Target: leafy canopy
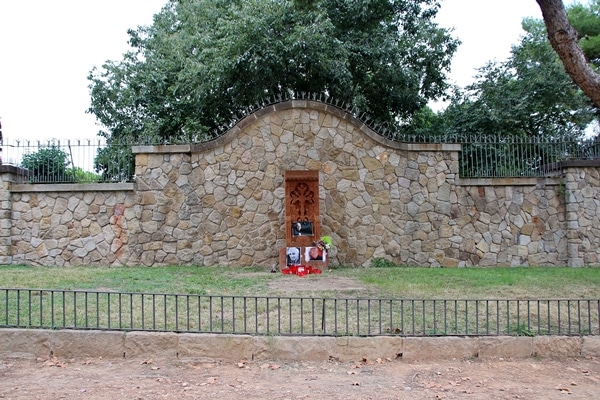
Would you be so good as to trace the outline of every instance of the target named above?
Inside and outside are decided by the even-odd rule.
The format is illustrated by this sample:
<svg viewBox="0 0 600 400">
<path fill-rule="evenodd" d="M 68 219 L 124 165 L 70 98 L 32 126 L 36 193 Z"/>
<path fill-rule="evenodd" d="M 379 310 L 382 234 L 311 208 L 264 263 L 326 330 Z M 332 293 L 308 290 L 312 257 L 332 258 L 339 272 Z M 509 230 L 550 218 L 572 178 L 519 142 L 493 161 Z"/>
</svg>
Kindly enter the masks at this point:
<svg viewBox="0 0 600 400">
<path fill-rule="evenodd" d="M 579 44 L 590 63 L 596 67 L 600 67 L 600 0 L 591 0 L 587 6 L 580 4 L 571 5 L 567 10 L 569 22 L 578 33 Z"/>
<path fill-rule="evenodd" d="M 38 151 L 24 154 L 20 166 L 30 171 L 30 179 L 35 182 L 52 182 L 73 181 L 72 177 L 67 176 L 67 169 L 70 164 L 69 155 L 56 144 L 48 144 L 50 145 L 40 147 Z"/>
<path fill-rule="evenodd" d="M 100 68 L 90 71 L 91 106 L 89 110 L 107 129 L 99 133 L 108 138 L 130 138 L 151 137 L 164 141 L 202 141 L 215 136 L 220 128 L 229 124 L 249 106 L 261 103 L 268 96 L 285 96 L 291 93 L 323 93 L 352 105 L 376 121 L 396 126 L 406 123 L 431 100 L 441 97 L 447 88 L 446 73 L 459 42 L 433 21 L 439 7 L 437 0 L 379 0 L 363 1 L 341 0 L 170 0 L 154 18 L 154 24 L 129 31 L 132 49 L 119 61 L 108 61 Z"/>
<path fill-rule="evenodd" d="M 438 133 L 465 135 L 466 134 L 477 135 L 496 134 L 504 136 L 548 136 L 555 137 L 563 135 L 574 137 L 583 137 L 586 128 L 594 117 L 594 108 L 590 101 L 566 73 L 560 60 L 548 42 L 543 21 L 532 19 L 524 19 L 523 28 L 525 32 L 518 45 L 513 46 L 510 57 L 505 62 L 491 62 L 481 68 L 475 82 L 462 90 L 457 90 L 449 106 L 440 116 L 441 121 L 433 125 Z"/>
</svg>

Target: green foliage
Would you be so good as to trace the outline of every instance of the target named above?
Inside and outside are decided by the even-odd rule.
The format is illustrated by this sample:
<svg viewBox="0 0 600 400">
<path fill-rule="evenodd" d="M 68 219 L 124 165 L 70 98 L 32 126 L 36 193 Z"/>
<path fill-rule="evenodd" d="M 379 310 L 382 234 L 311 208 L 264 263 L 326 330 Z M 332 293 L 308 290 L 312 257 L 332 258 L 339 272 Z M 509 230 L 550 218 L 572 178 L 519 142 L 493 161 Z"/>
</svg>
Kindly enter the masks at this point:
<svg viewBox="0 0 600 400">
<path fill-rule="evenodd" d="M 394 268 L 399 266 L 392 261 L 384 258 L 378 257 L 371 259 L 370 266 L 372 268 Z"/>
<path fill-rule="evenodd" d="M 518 336 L 534 337 L 536 335 L 531 330 L 525 323 L 521 323 L 520 325 L 514 325 L 510 327 L 510 332 L 515 334 Z"/>
<path fill-rule="evenodd" d="M 539 20 L 527 19 L 522 23 L 526 34 L 522 36 L 520 45 L 513 46 L 510 58 L 503 62 L 491 62 L 479 69 L 477 80 L 463 91 L 457 90 L 449 106 L 443 114 L 445 133 L 478 135 L 495 134 L 506 136 L 553 136 L 568 135 L 572 137 L 582 137 L 587 126 L 594 119 L 594 111 L 589 100 L 566 73 L 558 57 L 549 44 L 543 22 Z"/>
<path fill-rule="evenodd" d="M 76 183 L 92 183 L 101 181 L 101 176 L 89 171 L 84 171 L 81 167 L 77 167 L 70 169 L 67 173 L 67 175 L 71 175 Z"/>
<path fill-rule="evenodd" d="M 101 174 L 101 180 L 105 182 L 128 182 L 132 180 L 135 169 L 135 157 L 131 150 L 131 146 L 119 144 L 109 144 L 108 146 L 97 150 L 97 154 L 94 160 L 94 165 L 95 171 Z"/>
<path fill-rule="evenodd" d="M 545 26 L 541 20 L 525 19 L 523 23 L 524 34 L 519 44 L 513 46 L 510 57 L 505 62 L 490 62 L 480 69 L 475 82 L 463 89 L 455 89 L 448 107 L 435 118 L 430 116 L 420 123 L 420 129 L 431 136 L 452 136 L 464 143 L 461 158 L 461 176 L 525 176 L 535 174 L 542 166 L 555 161 L 567 153 L 566 147 L 545 144 L 549 142 L 579 141 L 584 135 L 586 128 L 595 117 L 595 110 L 589 100 L 566 73 L 560 60 L 548 42 Z M 489 141 L 484 137 L 495 135 L 495 142 Z M 538 138 L 539 142 L 525 139 Z"/>
<path fill-rule="evenodd" d="M 579 39 L 579 44 L 587 58 L 595 67 L 600 67 L 600 0 L 592 0 L 589 5 L 575 4 L 567 8 L 569 22 L 578 33 Z"/>
<path fill-rule="evenodd" d="M 376 0 L 367 2 L 336 0 L 292 1 L 279 0 L 192 0 L 169 2 L 155 18 L 153 25 L 129 31 L 132 50 L 120 61 L 110 61 L 90 72 L 91 106 L 89 110 L 107 129 L 100 134 L 106 137 L 150 137 L 162 142 L 201 141 L 211 138 L 222 128 L 228 126 L 249 107 L 261 103 L 267 98 L 287 97 L 291 93 L 322 93 L 345 102 L 375 120 L 396 127 L 406 122 L 429 101 L 442 95 L 447 88 L 446 75 L 459 42 L 433 22 L 439 5 L 435 0 Z"/>
<path fill-rule="evenodd" d="M 51 144 L 41 148 L 36 152 L 25 154 L 22 159 L 21 167 L 30 170 L 30 180 L 34 182 L 73 182 L 73 175 L 67 174 L 67 169 L 70 163 L 68 154 L 55 144 Z"/>
</svg>

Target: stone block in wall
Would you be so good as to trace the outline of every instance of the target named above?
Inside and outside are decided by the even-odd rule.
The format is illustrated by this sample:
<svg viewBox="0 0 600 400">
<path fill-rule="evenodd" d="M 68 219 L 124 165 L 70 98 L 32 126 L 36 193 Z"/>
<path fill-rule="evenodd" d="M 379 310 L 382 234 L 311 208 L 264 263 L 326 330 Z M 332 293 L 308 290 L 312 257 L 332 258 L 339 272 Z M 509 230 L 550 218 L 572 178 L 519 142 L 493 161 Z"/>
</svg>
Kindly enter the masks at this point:
<svg viewBox="0 0 600 400">
<path fill-rule="evenodd" d="M 243 335 L 225 335 L 203 334 L 180 334 L 178 343 L 177 354 L 179 358 L 206 358 L 231 361 L 250 360 L 253 358 L 254 346 L 255 337 Z"/>
<path fill-rule="evenodd" d="M 178 344 L 178 335 L 175 333 L 138 332 L 130 332 L 125 335 L 125 357 L 155 357 L 176 358 L 177 356 Z"/>
<path fill-rule="evenodd" d="M 600 336 L 585 336 L 583 339 L 581 354 L 582 356 L 593 357 L 600 357 Z"/>
<path fill-rule="evenodd" d="M 0 356 L 12 358 L 48 358 L 51 353 L 51 337 L 52 331 L 48 331 L 21 329 L 16 329 L 8 328 L 6 329 L 0 329 Z"/>
<path fill-rule="evenodd" d="M 61 330 L 53 332 L 51 340 L 51 350 L 56 357 L 73 358 L 98 357 L 121 358 L 124 356 L 125 348 L 125 335 L 123 332 L 101 331 L 84 331 Z"/>
<path fill-rule="evenodd" d="M 411 361 L 421 361 L 439 359 L 466 359 L 478 356 L 479 348 L 479 339 L 475 337 L 474 338 L 452 337 L 426 337 L 420 338 L 412 337 L 408 337 L 403 339 L 402 356 L 402 360 Z"/>
<path fill-rule="evenodd" d="M 339 358 L 339 350 L 336 346 L 336 338 L 332 337 L 281 337 L 277 336 L 273 337 L 263 336 L 255 337 L 253 355 L 254 360 L 264 360 L 273 359 L 285 361 L 294 361 L 298 360 L 313 361 L 325 361 L 331 358 Z"/>
<path fill-rule="evenodd" d="M 383 360 L 394 360 L 402 356 L 403 342 L 404 338 L 400 337 L 387 336 L 375 337 L 351 337 L 337 337 L 337 359 L 342 362 L 367 360 L 372 361 L 379 358 Z"/>
<path fill-rule="evenodd" d="M 538 357 L 547 358 L 572 357 L 580 356 L 582 351 L 583 337 L 557 336 L 535 336 L 533 342 L 533 354 Z"/>
<path fill-rule="evenodd" d="M 509 358 L 525 358 L 533 356 L 533 337 L 499 336 L 497 337 L 481 337 L 479 340 L 479 358 L 498 358 L 502 357 Z"/>
</svg>

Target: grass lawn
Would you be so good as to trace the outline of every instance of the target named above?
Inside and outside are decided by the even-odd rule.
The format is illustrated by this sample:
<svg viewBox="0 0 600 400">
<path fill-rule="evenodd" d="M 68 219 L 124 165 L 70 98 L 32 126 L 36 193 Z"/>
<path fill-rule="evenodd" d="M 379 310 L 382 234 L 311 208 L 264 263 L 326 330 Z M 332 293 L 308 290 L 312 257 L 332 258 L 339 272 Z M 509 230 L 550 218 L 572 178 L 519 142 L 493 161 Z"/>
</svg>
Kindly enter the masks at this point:
<svg viewBox="0 0 600 400">
<path fill-rule="evenodd" d="M 359 283 L 364 289 L 343 293 L 347 297 L 379 297 L 433 299 L 551 299 L 574 298 L 596 299 L 600 297 L 600 268 L 549 268 L 527 267 L 505 268 L 460 268 L 456 269 L 391 267 L 387 268 L 357 268 L 335 267 L 322 274 L 302 277 L 268 272 L 265 268 L 247 267 L 122 267 L 116 268 L 74 267 L 0 266 L 0 288 L 13 288 L 80 290 L 180 294 L 196 294 L 248 296 L 275 296 L 298 295 L 286 289 L 295 280 L 308 280 L 314 288 L 308 295 L 327 297 L 340 297 L 339 293 L 327 289 L 331 279 L 341 278 Z"/>
</svg>

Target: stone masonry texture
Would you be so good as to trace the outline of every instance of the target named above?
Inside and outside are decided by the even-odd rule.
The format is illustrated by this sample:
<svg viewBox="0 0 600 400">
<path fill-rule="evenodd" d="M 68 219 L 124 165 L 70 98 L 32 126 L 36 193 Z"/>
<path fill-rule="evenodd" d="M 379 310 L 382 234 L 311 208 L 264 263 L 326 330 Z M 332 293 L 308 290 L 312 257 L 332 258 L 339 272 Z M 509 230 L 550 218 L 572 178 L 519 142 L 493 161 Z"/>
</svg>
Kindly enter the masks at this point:
<svg viewBox="0 0 600 400">
<path fill-rule="evenodd" d="M 136 157 L 135 183 L 124 190 L 97 184 L 93 191 L 81 184 L 69 191 L 58 191 L 55 185 L 18 185 L 11 183 L 10 173 L 2 172 L 0 244 L 0 257 L 3 263 L 54 266 L 95 265 L 113 266 L 216 265 L 271 267 L 278 264 L 280 248 L 285 246 L 285 204 L 284 175 L 286 170 L 319 170 L 321 233 L 333 237 L 334 247 L 330 253 L 330 265 L 368 266 L 373 258 L 381 257 L 402 265 L 437 267 L 499 266 L 571 266 L 600 265 L 600 168 L 593 166 L 565 167 L 544 178 L 461 180 L 458 175 L 460 145 L 396 143 L 381 137 L 344 110 L 314 101 L 297 100 L 271 105 L 248 116 L 220 138 L 210 143 L 170 146 L 134 146 Z"/>
</svg>

